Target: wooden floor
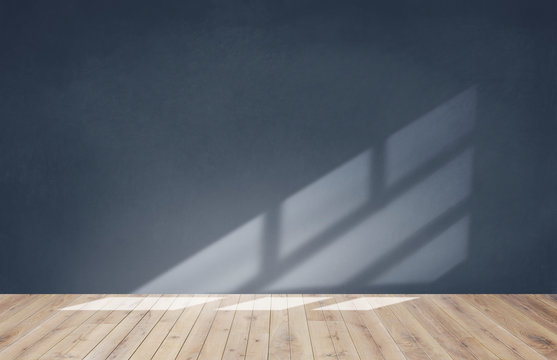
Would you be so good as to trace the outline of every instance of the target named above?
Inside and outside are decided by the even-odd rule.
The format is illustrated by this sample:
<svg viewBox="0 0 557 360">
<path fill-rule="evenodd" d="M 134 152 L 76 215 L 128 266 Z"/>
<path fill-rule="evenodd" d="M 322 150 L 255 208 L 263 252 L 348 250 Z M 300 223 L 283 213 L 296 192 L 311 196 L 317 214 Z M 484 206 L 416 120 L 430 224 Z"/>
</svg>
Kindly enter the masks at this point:
<svg viewBox="0 0 557 360">
<path fill-rule="evenodd" d="M 9 295 L 0 295 L 0 359 L 296 359 L 506 359 L 557 359 L 557 295 L 292 295 Z"/>
</svg>

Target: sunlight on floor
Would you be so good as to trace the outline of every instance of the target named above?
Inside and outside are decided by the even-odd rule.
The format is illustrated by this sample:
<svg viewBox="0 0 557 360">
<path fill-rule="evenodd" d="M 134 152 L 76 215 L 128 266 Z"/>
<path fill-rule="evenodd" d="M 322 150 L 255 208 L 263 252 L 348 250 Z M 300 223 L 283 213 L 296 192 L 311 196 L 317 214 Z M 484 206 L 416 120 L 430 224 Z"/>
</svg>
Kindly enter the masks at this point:
<svg viewBox="0 0 557 360">
<path fill-rule="evenodd" d="M 223 297 L 187 296 L 151 297 L 113 296 L 59 309 L 65 311 L 167 311 L 179 310 L 223 299 Z M 330 296 L 300 296 L 276 297 L 266 296 L 250 301 L 242 302 L 238 304 L 223 307 L 216 309 L 220 311 L 280 311 L 332 299 Z M 357 298 L 311 309 L 317 311 L 353 310 L 358 311 L 371 310 L 416 299 L 418 297 L 394 297 L 372 296 L 362 296 Z"/>
<path fill-rule="evenodd" d="M 107 311 L 128 311 L 132 310 L 136 311 L 147 310 L 177 310 L 219 300 L 223 297 L 198 297 L 188 296 L 184 297 L 180 296 L 176 298 L 170 297 L 157 299 L 156 297 L 133 297 L 125 296 L 117 297 L 109 297 L 73 306 L 63 308 L 60 310 L 69 311 L 87 310 L 96 311 L 100 310 Z"/>
<path fill-rule="evenodd" d="M 419 297 L 368 297 L 366 296 L 348 300 L 341 303 L 324 306 L 313 310 L 341 310 L 343 311 L 348 310 L 363 311 L 376 309 L 416 299 Z"/>
<path fill-rule="evenodd" d="M 237 305 L 233 305 L 217 309 L 220 310 L 235 310 L 239 311 L 248 310 L 269 310 L 277 311 L 284 310 L 295 307 L 302 306 L 305 304 L 317 302 L 329 299 L 329 297 L 278 297 L 272 298 L 268 296 L 251 301 L 244 302 Z"/>
</svg>

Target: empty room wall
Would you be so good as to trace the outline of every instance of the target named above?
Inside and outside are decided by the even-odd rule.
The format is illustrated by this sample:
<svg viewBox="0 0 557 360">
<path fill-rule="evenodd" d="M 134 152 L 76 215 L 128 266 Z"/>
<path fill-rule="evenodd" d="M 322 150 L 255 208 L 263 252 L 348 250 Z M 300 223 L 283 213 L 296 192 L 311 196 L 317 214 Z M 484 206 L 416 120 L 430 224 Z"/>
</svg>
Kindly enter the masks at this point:
<svg viewBox="0 0 557 360">
<path fill-rule="evenodd" d="M 552 1 L 474 1 L 452 6 L 442 1 L 411 2 L 233 1 L 117 2 L 3 2 L 0 7 L 0 291 L 17 292 L 557 292 L 556 243 L 557 185 L 557 92 L 556 9 Z"/>
</svg>

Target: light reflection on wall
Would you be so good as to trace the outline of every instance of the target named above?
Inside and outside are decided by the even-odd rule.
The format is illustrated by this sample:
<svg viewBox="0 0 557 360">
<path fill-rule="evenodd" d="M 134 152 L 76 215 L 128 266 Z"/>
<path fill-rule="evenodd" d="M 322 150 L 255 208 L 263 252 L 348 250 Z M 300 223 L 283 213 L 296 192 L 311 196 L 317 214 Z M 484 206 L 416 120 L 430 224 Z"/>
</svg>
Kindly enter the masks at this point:
<svg viewBox="0 0 557 360">
<path fill-rule="evenodd" d="M 467 203 L 472 194 L 473 147 L 471 141 L 474 126 L 476 103 L 476 90 L 473 86 L 384 139 L 382 152 L 371 147 L 286 199 L 275 208 L 251 220 L 136 290 L 140 293 L 159 292 L 189 292 L 286 291 L 292 289 L 335 288 L 351 282 L 372 286 L 379 285 L 427 283 L 437 279 L 466 259 L 470 221 L 467 211 Z M 270 231 L 268 223 L 274 223 L 274 228 Z"/>
<path fill-rule="evenodd" d="M 424 246 L 419 249 L 411 256 L 404 259 L 395 267 L 382 274 L 369 284 L 392 284 L 412 282 L 418 283 L 435 280 L 461 262 L 466 259 L 468 251 L 469 216 L 466 215 L 430 241 Z"/>
<path fill-rule="evenodd" d="M 135 293 L 148 293 L 159 292 L 163 293 L 184 292 L 234 292 L 238 285 L 248 280 L 258 272 L 261 266 L 261 252 L 263 233 L 264 216 L 262 215 L 253 219 L 216 242 L 213 243 L 196 254 L 136 290 Z"/>
<path fill-rule="evenodd" d="M 382 209 L 372 214 L 363 221 L 329 244 L 314 253 L 297 267 L 289 270 L 286 275 L 268 286 L 264 291 L 278 291 L 289 287 L 300 288 L 305 286 L 322 287 L 341 285 L 373 263 L 378 261 L 400 245 L 417 231 L 469 196 L 470 190 L 471 151 L 466 151 L 413 187 L 399 196 Z M 398 272 L 397 282 L 404 282 L 408 280 L 407 276 L 416 277 L 415 273 Z M 442 254 L 452 261 L 462 254 L 453 254 L 451 249 L 447 249 L 452 252 Z M 438 259 L 424 259 L 436 265 Z M 420 268 L 414 269 L 421 274 Z M 455 234 L 460 238 L 462 234 Z M 428 266 L 436 266 L 429 263 Z"/>
<path fill-rule="evenodd" d="M 281 218 L 279 256 L 280 258 L 290 255 L 308 239 L 314 238 L 327 229 L 330 225 L 335 223 L 365 204 L 371 196 L 371 187 L 370 166 L 372 159 L 372 150 L 367 150 L 285 200 L 280 207 Z"/>
<path fill-rule="evenodd" d="M 385 180 L 388 185 L 392 185 L 402 179 L 410 173 L 452 146 L 460 139 L 473 131 L 476 107 L 476 89 L 472 87 L 416 120 L 388 137 L 386 141 L 386 167 Z"/>
</svg>

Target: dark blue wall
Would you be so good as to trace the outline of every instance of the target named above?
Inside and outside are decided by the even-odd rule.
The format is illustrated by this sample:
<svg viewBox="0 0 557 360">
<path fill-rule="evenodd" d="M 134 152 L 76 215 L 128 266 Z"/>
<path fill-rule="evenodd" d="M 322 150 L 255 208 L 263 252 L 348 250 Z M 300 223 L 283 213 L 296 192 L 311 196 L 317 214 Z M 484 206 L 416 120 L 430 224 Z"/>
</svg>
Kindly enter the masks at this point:
<svg viewBox="0 0 557 360">
<path fill-rule="evenodd" d="M 262 291 L 353 292 L 557 292 L 557 12 L 553 1 L 465 1 L 456 6 L 446 1 L 337 2 L 308 0 L 264 1 L 214 1 L 151 2 L 131 1 L 1 2 L 0 12 L 0 292 Z M 393 166 L 409 170 L 401 182 L 389 187 Z M 190 259 L 199 273 L 181 276 L 176 267 Z M 233 232 L 247 222 L 258 229 L 256 235 Z M 436 262 L 432 275 L 412 277 Z M 360 189 L 359 176 L 366 177 L 370 193 Z M 307 197 L 292 198 L 301 190 L 310 188 Z M 283 255 L 285 243 L 294 250 Z M 251 264 L 236 275 L 234 269 Z M 317 229 L 305 239 L 303 232 Z"/>
</svg>

